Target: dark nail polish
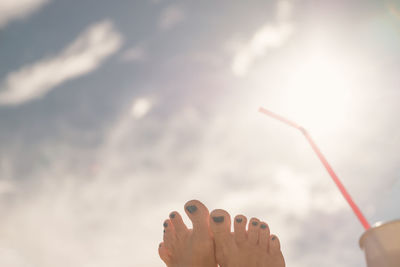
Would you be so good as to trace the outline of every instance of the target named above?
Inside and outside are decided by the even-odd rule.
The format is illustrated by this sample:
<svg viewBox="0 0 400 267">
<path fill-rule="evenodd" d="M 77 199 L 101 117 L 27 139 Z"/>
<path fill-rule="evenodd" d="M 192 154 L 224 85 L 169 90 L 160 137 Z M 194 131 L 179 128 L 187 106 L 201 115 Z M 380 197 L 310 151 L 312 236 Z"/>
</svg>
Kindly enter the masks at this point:
<svg viewBox="0 0 400 267">
<path fill-rule="evenodd" d="M 267 225 L 265 224 L 261 224 L 261 226 L 259 226 L 263 229 L 266 229 L 267 227 Z"/>
<path fill-rule="evenodd" d="M 214 222 L 219 223 L 225 222 L 224 221 L 224 216 L 214 216 L 216 217 L 212 217 Z"/>
<path fill-rule="evenodd" d="M 192 214 L 193 213 L 197 211 L 197 207 L 193 205 L 191 206 L 187 206 L 186 208 L 188 212 Z"/>
<path fill-rule="evenodd" d="M 244 220 L 241 218 L 236 218 L 236 222 L 239 223 L 240 223 Z"/>
<path fill-rule="evenodd" d="M 252 224 L 253 226 L 257 226 L 258 224 L 258 222 L 257 221 L 253 221 Z"/>
<path fill-rule="evenodd" d="M 171 213 L 169 217 L 172 219 L 175 218 L 176 214 L 175 216 L 175 213 Z"/>
<path fill-rule="evenodd" d="M 166 231 L 165 232 L 165 228 L 163 231 L 164 235 Z"/>
<path fill-rule="evenodd" d="M 273 235 L 272 240 L 275 240 L 277 238 L 274 236 Z"/>
<path fill-rule="evenodd" d="M 168 226 L 168 223 L 166 222 L 164 222 L 163 226 L 166 227 Z"/>
</svg>

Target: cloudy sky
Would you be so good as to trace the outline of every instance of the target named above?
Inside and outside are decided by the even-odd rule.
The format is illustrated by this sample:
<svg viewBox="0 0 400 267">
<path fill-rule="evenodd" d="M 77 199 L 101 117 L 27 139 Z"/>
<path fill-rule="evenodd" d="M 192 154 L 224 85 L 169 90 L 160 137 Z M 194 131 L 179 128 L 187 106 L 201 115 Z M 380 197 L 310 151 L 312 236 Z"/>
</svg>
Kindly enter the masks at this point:
<svg viewBox="0 0 400 267">
<path fill-rule="evenodd" d="M 164 266 L 156 253 L 162 235 L 162 223 L 172 209 L 183 212 L 183 204 L 189 199 L 200 199 L 211 209 L 223 208 L 232 214 L 240 213 L 268 221 L 273 232 L 280 236 L 287 266 L 332 266 L 357 267 L 366 266 L 357 240 L 364 231 L 306 141 L 300 133 L 256 111 L 262 106 L 289 117 L 308 129 L 370 222 L 389 221 L 400 217 L 400 105 L 400 77 L 400 2 L 396 1 L 236 0 L 203 1 L 143 0 L 108 1 L 102 0 L 1 0 L 0 8 L 0 265 L 11 267 L 101 267 Z"/>
</svg>

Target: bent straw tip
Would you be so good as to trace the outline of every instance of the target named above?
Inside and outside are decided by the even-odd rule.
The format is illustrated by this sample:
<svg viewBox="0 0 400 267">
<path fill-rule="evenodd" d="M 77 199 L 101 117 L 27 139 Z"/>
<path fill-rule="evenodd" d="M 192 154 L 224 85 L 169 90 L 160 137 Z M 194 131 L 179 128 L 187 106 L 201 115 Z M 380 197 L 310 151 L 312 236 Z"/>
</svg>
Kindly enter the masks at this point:
<svg viewBox="0 0 400 267">
<path fill-rule="evenodd" d="M 269 111 L 265 108 L 261 106 L 258 108 L 258 112 L 264 113 L 269 112 L 271 111 Z"/>
</svg>

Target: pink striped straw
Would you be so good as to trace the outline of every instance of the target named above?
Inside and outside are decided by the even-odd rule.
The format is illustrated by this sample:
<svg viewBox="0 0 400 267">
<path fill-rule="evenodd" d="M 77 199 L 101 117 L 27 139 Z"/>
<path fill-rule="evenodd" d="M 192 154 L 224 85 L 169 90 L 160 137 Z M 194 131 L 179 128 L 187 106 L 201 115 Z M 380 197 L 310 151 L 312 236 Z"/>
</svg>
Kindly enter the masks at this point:
<svg viewBox="0 0 400 267">
<path fill-rule="evenodd" d="M 335 173 L 332 168 L 311 137 L 305 129 L 297 124 L 287 119 L 264 108 L 260 107 L 258 111 L 262 113 L 278 120 L 301 131 L 306 138 L 324 166 L 343 196 L 346 200 L 357 217 L 365 229 L 366 231 L 371 227 L 369 223 L 364 216 L 359 208 L 355 203 L 350 195 Z"/>
</svg>

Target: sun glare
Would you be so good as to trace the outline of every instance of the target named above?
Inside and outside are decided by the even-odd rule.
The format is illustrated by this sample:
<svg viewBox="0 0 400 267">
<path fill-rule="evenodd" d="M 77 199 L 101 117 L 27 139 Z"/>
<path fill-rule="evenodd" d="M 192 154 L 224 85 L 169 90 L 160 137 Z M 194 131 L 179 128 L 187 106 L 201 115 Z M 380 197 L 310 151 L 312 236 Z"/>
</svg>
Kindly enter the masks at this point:
<svg viewBox="0 0 400 267">
<path fill-rule="evenodd" d="M 281 105 L 284 112 L 291 118 L 304 127 L 311 127 L 312 130 L 321 131 L 331 130 L 333 128 L 342 126 L 351 106 L 351 90 L 354 85 L 354 78 L 347 62 L 343 62 L 341 58 L 320 49 L 312 51 L 309 55 L 303 55 L 294 66 L 290 75 L 282 90 L 280 106 Z"/>
</svg>

